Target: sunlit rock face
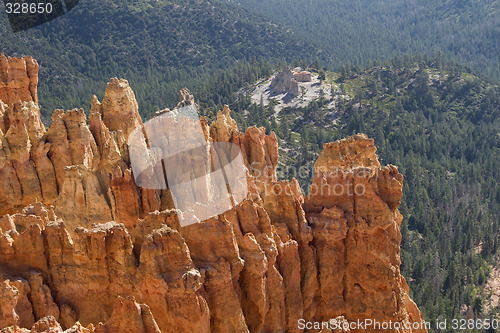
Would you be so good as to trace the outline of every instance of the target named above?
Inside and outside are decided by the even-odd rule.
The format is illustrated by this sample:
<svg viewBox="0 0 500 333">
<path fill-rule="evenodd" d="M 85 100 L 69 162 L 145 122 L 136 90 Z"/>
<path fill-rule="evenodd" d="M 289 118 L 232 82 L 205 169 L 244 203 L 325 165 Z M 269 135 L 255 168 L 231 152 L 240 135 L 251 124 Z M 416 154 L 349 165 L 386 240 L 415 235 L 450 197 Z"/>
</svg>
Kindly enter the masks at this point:
<svg viewBox="0 0 500 333">
<path fill-rule="evenodd" d="M 408 296 L 408 287 L 399 270 L 400 223 L 402 218 L 397 209 L 402 195 L 403 177 L 394 166 L 380 167 L 372 140 L 361 134 L 327 145 L 315 165 L 315 174 L 310 193 L 304 197 L 296 180 L 277 181 L 278 143 L 275 134 L 266 135 L 264 129 L 252 127 L 241 133 L 226 106 L 211 125 L 201 118 L 201 126 L 206 142 L 230 142 L 239 147 L 247 172 L 248 191 L 241 203 L 219 215 L 192 225 L 181 227 L 172 195 L 168 189 L 145 189 L 137 186 L 131 168 L 127 137 L 134 129 L 143 125 L 133 91 L 126 80 L 111 79 L 102 102 L 94 97 L 89 117 L 81 110 L 55 111 L 48 131 L 42 124 L 31 81 L 24 79 L 22 90 L 30 94 L 7 95 L 0 89 L 0 119 L 0 323 L 1 332 L 79 332 L 83 333 L 140 332 L 302 332 L 298 321 L 320 322 L 332 319 L 347 323 L 365 319 L 401 323 L 400 327 L 422 320 L 421 312 Z M 194 99 L 187 90 L 182 90 L 180 106 L 193 105 Z M 400 328 L 390 332 L 426 332 Z M 4 87 L 7 79 L 2 75 L 0 87 Z M 357 331 L 378 332 L 371 328 Z M 27 57 L 25 64 L 35 62 Z M 316 333 L 321 329 L 304 330 Z"/>
<path fill-rule="evenodd" d="M 324 301 L 318 309 L 323 317 L 334 317 L 340 315 L 351 321 L 371 319 L 381 322 L 391 322 L 410 323 L 423 321 L 422 315 L 408 295 L 408 285 L 400 273 L 400 250 L 401 234 L 399 228 L 403 218 L 397 208 L 402 197 L 403 177 L 393 164 L 382 168 L 375 153 L 376 149 L 373 140 L 363 135 L 356 135 L 349 138 L 324 145 L 324 149 L 315 164 L 315 174 L 309 195 L 305 197 L 303 207 L 317 245 L 318 263 L 318 275 L 320 279 L 320 293 Z M 414 333 L 426 330 L 413 330 Z M 334 262 L 330 258 L 338 258 Z"/>
<path fill-rule="evenodd" d="M 273 79 L 271 83 L 271 89 L 276 93 L 286 93 L 295 96 L 299 96 L 299 91 L 298 80 L 306 82 L 311 80 L 309 76 L 308 78 L 304 77 L 295 76 L 293 72 L 291 71 L 289 67 L 285 66 Z"/>
<path fill-rule="evenodd" d="M 38 102 L 37 94 L 38 74 L 38 62 L 31 57 L 17 58 L 7 58 L 2 52 L 0 55 L 0 100 L 9 105 L 11 105 L 20 100 L 26 102 L 31 101 L 37 104 Z"/>
</svg>

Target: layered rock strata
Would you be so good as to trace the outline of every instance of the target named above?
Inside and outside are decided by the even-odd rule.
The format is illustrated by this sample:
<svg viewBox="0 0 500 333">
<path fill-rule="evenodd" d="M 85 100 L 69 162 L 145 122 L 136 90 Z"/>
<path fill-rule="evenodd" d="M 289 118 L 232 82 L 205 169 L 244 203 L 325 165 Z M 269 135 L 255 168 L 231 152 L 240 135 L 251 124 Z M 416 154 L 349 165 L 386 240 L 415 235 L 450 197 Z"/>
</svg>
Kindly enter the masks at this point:
<svg viewBox="0 0 500 333">
<path fill-rule="evenodd" d="M 404 277 L 400 273 L 400 246 L 401 240 L 400 225 L 403 218 L 398 209 L 402 196 L 403 177 L 392 164 L 382 168 L 375 153 L 374 141 L 363 135 L 355 135 L 347 139 L 324 145 L 324 150 L 314 165 L 315 173 L 310 193 L 306 196 L 303 207 L 313 233 L 313 242 L 316 246 L 318 263 L 319 289 L 323 302 L 318 309 L 323 317 L 331 317 L 341 314 L 351 321 L 363 321 L 371 319 L 387 323 L 423 322 L 422 315 L 408 295 L 409 289 Z M 335 264 L 331 265 L 331 258 L 337 258 Z M 412 332 L 424 332 L 425 330 L 416 329 Z"/>
<path fill-rule="evenodd" d="M 52 124 L 47 131 L 41 122 L 38 107 L 33 100 L 0 103 L 0 326 L 1 332 L 79 332 L 83 333 L 146 332 L 320 332 L 346 332 L 350 330 L 300 329 L 299 322 L 327 322 L 334 319 L 347 323 L 365 319 L 398 322 L 400 328 L 383 332 L 427 332 L 403 327 L 422 321 L 421 313 L 408 295 L 408 286 L 399 271 L 400 222 L 402 218 L 397 209 L 401 198 L 403 177 L 394 166 L 380 167 L 372 140 L 360 135 L 327 145 L 315 165 L 315 175 L 310 194 L 304 197 L 296 180 L 277 181 L 278 142 L 274 134 L 266 135 L 264 129 L 252 127 L 240 133 L 227 107 L 218 113 L 216 121 L 209 125 L 205 119 L 200 120 L 207 141 L 232 142 L 240 147 L 248 173 L 249 191 L 244 201 L 225 213 L 193 225 L 181 228 L 169 190 L 149 190 L 136 187 L 131 168 L 126 137 L 142 123 L 134 95 L 126 80 L 111 79 L 101 103 L 94 97 L 89 117 L 82 110 L 54 111 Z M 180 106 L 194 103 L 193 97 L 183 89 Z M 374 329 L 354 330 L 350 332 L 379 332 Z"/>
<path fill-rule="evenodd" d="M 0 100 L 9 105 L 21 100 L 22 101 L 31 101 L 37 104 L 38 102 L 37 94 L 38 74 L 38 62 L 31 57 L 17 58 L 7 58 L 2 52 L 0 55 Z"/>
</svg>

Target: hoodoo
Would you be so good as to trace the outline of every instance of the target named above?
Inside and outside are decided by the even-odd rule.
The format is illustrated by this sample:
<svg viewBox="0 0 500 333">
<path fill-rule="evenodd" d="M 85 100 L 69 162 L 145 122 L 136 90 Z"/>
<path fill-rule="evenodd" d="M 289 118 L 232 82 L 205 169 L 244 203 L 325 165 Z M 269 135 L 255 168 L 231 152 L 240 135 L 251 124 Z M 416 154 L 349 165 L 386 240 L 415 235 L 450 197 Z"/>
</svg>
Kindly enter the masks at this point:
<svg viewBox="0 0 500 333">
<path fill-rule="evenodd" d="M 36 94 L 36 61 L 30 58 L 7 60 L 3 55 L 0 60 L 0 202 L 0 326 L 1 332 L 70 332 L 75 333 L 172 332 L 302 332 L 299 322 L 355 322 L 363 320 L 398 323 L 383 332 L 427 332 L 423 329 L 414 329 L 424 318 L 408 294 L 408 286 L 400 273 L 401 215 L 397 209 L 402 195 L 403 177 L 395 166 L 381 167 L 373 141 L 362 134 L 326 145 L 315 165 L 315 173 L 310 193 L 304 197 L 296 181 L 277 181 L 278 143 L 275 134 L 266 135 L 264 129 L 252 127 L 241 133 L 226 106 L 213 124 L 200 121 L 209 144 L 215 141 L 231 142 L 240 146 L 248 173 L 249 190 L 243 202 L 225 213 L 193 225 L 180 227 L 169 190 L 149 190 L 136 187 L 131 170 L 126 137 L 134 127 L 142 124 L 134 94 L 126 80 L 111 79 L 102 103 L 94 97 L 90 117 L 81 110 L 55 110 L 50 128 L 46 131 L 40 119 Z M 351 331 L 379 332 L 375 327 Z M 193 100 L 187 91 L 183 90 L 184 99 Z"/>
</svg>

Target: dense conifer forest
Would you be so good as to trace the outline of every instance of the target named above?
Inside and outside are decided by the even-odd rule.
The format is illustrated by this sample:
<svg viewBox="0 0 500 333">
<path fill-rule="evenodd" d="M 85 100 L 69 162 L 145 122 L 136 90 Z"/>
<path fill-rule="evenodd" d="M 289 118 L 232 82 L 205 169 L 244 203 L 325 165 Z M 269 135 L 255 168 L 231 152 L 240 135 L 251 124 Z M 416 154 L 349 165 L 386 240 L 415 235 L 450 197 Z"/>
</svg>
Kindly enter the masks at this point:
<svg viewBox="0 0 500 333">
<path fill-rule="evenodd" d="M 50 115 L 55 108 L 89 107 L 92 94 L 97 94 L 101 99 L 108 79 L 113 76 L 127 78 L 135 90 L 143 114 L 148 115 L 175 102 L 180 88 L 189 87 L 203 98 L 208 94 L 205 87 L 211 85 L 215 78 L 234 68 L 262 61 L 290 60 L 294 57 L 312 59 L 317 55 L 313 46 L 283 28 L 249 13 L 241 8 L 200 0 L 154 1 L 106 1 L 89 0 L 81 1 L 72 11 L 53 21 L 29 30 L 16 33 L 11 32 L 5 12 L 0 12 L 0 49 L 8 56 L 33 55 L 40 64 L 39 94 L 43 117 L 50 122 Z M 251 71 L 252 77 L 242 78 L 247 82 L 254 80 L 262 73 Z"/>
<path fill-rule="evenodd" d="M 224 0 L 233 3 L 237 3 L 250 11 L 256 12 L 282 25 L 316 43 L 333 66 L 340 64 L 365 64 L 371 60 L 387 60 L 406 53 L 431 55 L 438 52 L 478 71 L 484 76 L 500 80 L 500 3 L 495 0 L 444 0 L 440 1 L 428 0 L 411 1 L 403 0 L 386 0 L 382 1 L 358 0 L 345 1 L 337 0 Z"/>
</svg>

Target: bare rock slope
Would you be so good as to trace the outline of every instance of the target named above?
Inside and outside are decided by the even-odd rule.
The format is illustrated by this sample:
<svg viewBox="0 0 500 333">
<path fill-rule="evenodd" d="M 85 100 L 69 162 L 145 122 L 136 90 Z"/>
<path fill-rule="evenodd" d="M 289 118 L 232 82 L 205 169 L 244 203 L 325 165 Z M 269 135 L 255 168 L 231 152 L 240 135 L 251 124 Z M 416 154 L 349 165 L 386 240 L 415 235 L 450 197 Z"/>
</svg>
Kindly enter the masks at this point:
<svg viewBox="0 0 500 333">
<path fill-rule="evenodd" d="M 403 177 L 394 166 L 380 167 L 372 140 L 360 135 L 326 145 L 317 162 L 311 194 L 304 197 L 296 181 L 277 181 L 278 142 L 274 134 L 266 135 L 264 129 L 252 127 L 240 133 L 226 106 L 211 125 L 201 119 L 207 141 L 231 142 L 240 145 L 248 172 L 249 192 L 243 202 L 225 213 L 200 223 L 180 228 L 169 190 L 147 190 L 136 187 L 131 170 L 127 144 L 127 135 L 142 123 L 133 91 L 125 80 L 111 79 L 102 102 L 93 97 L 91 114 L 87 117 L 83 110 L 55 111 L 48 131 L 41 123 L 35 95 L 6 93 L 1 88 L 9 84 L 2 75 L 0 82 L 0 98 L 7 98 L 0 106 L 0 332 L 150 333 L 157 332 L 301 332 L 299 320 L 321 322 L 340 317 L 347 323 L 365 319 L 399 323 L 398 328 L 384 332 L 427 332 L 404 327 L 423 320 L 420 312 L 408 295 L 408 287 L 399 270 L 400 225 L 402 217 L 397 210 L 402 194 Z M 24 79 L 19 91 L 33 91 L 32 81 Z M 192 103 L 192 97 L 183 89 L 181 103 Z M 34 63 L 30 58 L 7 63 Z M 376 332 L 373 328 L 353 331 Z"/>
</svg>

